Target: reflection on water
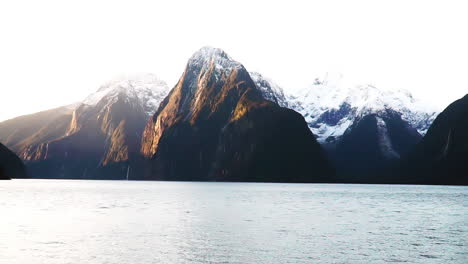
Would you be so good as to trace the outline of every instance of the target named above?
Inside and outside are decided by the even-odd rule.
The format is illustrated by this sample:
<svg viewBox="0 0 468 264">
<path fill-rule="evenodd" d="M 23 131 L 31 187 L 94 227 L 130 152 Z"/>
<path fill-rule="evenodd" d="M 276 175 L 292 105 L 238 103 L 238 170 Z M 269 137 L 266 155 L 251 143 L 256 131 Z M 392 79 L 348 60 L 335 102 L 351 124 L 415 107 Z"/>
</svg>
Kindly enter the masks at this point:
<svg viewBox="0 0 468 264">
<path fill-rule="evenodd" d="M 467 263 L 467 233 L 468 187 L 432 186 L 345 185 L 301 184 L 221 183 L 156 182 L 35 180 L 14 180 L 0 183 L 0 263 L 54 264 L 79 263 L 259 263 Z"/>
</svg>

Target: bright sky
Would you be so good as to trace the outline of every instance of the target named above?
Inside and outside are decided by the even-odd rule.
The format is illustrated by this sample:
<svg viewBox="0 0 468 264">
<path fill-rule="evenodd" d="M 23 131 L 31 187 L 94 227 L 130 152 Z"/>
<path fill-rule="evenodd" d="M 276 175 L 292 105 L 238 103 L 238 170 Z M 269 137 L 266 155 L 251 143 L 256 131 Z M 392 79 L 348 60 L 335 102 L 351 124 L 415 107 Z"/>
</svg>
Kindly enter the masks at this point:
<svg viewBox="0 0 468 264">
<path fill-rule="evenodd" d="M 327 72 L 340 73 L 353 82 L 363 84 L 367 83 L 384 88 L 402 88 L 411 91 L 415 96 L 442 107 L 468 93 L 468 1 L 392 0 L 297 1 L 293 0 L 273 1 L 238 0 L 234 1 L 175 1 L 117 1 L 82 0 L 78 1 L 14 0 L 0 2 L 0 120 L 76 102 L 97 89 L 101 84 L 118 75 L 145 72 L 155 73 L 173 87 L 182 72 L 187 60 L 195 50 L 206 45 L 222 48 L 252 71 L 258 71 L 274 80 L 285 89 L 305 87 Z"/>
</svg>

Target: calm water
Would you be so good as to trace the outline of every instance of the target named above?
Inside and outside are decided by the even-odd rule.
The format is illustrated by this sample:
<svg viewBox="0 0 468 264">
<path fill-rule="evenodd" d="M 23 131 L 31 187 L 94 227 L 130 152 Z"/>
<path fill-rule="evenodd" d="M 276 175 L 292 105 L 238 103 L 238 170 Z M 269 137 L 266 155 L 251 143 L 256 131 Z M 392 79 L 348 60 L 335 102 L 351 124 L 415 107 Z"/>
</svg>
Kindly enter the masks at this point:
<svg viewBox="0 0 468 264">
<path fill-rule="evenodd" d="M 0 263 L 54 264 L 75 263 L 99 264 L 106 263 L 126 264 L 165 263 L 430 263 L 468 263 L 468 187 L 428 186 L 350 185 L 229 183 L 150 182 L 37 180 L 0 181 Z"/>
</svg>

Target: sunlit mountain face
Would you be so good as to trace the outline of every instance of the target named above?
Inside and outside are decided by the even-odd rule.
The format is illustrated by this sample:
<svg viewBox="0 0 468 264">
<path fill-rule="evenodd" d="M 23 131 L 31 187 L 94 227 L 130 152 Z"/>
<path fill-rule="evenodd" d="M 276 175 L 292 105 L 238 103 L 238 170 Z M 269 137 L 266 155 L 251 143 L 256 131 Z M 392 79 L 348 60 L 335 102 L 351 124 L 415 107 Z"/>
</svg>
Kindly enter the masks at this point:
<svg viewBox="0 0 468 264">
<path fill-rule="evenodd" d="M 13 119 L 0 123 L 0 140 L 12 148 L 27 164 L 33 177 L 62 178 L 119 178 L 126 173 L 130 164 L 139 159 L 139 154 L 142 132 L 148 118 L 157 108 L 169 91 L 168 86 L 151 73 L 132 76 L 123 76 L 104 84 L 95 92 L 79 103 Z"/>
</svg>

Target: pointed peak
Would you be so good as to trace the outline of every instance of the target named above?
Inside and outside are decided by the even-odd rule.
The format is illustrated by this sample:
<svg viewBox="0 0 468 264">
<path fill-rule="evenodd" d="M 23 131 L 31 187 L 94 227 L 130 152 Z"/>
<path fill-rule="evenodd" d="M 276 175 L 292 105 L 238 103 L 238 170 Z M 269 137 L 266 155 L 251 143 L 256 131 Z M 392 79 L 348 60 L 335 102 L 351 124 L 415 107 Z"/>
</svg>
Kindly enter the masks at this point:
<svg viewBox="0 0 468 264">
<path fill-rule="evenodd" d="M 225 51 L 221 49 L 208 46 L 205 46 L 200 49 L 191 56 L 189 60 L 188 65 L 202 68 L 209 67 L 213 63 L 216 69 L 230 69 L 240 67 L 241 65 L 240 63 L 232 59 Z"/>
<path fill-rule="evenodd" d="M 209 46 L 205 46 L 201 48 L 192 55 L 191 59 L 205 58 L 208 59 L 219 58 L 223 58 L 228 60 L 232 60 L 232 58 L 223 50 L 222 49 Z"/>
</svg>

